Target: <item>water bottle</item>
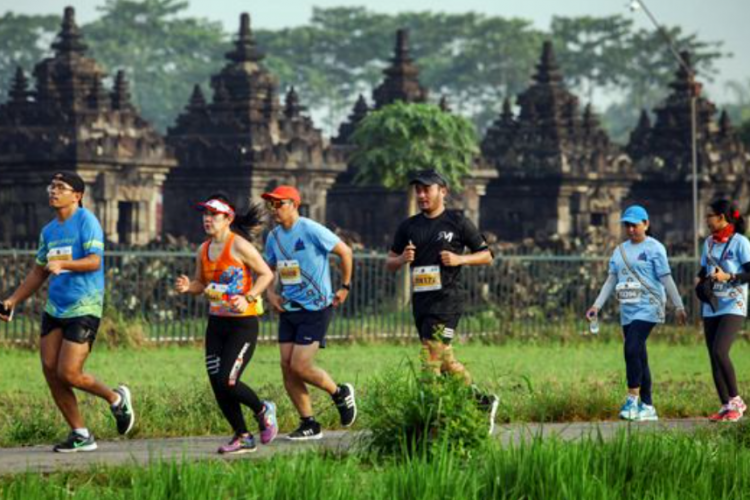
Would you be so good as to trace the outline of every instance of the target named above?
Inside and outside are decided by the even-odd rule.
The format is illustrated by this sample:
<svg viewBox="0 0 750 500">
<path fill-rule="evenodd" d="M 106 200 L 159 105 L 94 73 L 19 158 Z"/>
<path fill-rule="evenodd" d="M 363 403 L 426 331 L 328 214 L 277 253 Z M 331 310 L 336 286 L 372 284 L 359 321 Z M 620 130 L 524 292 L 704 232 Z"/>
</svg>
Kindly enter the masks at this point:
<svg viewBox="0 0 750 500">
<path fill-rule="evenodd" d="M 599 328 L 598 316 L 597 314 L 593 314 L 589 319 L 590 323 L 589 324 L 589 330 L 592 335 L 598 335 L 600 327 Z"/>
</svg>

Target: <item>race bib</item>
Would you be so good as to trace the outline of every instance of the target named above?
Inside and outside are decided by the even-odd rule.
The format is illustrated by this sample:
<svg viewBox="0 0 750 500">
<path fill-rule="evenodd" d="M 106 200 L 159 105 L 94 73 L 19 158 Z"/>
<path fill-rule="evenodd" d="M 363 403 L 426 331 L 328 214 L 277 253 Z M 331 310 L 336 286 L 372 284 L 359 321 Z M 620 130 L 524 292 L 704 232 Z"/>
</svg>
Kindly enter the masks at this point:
<svg viewBox="0 0 750 500">
<path fill-rule="evenodd" d="M 616 284 L 616 293 L 618 301 L 622 304 L 636 304 L 640 302 L 642 294 L 642 287 L 640 283 L 635 281 L 629 281 L 627 282 Z"/>
<path fill-rule="evenodd" d="M 719 282 L 715 281 L 713 284 L 712 290 L 715 297 L 720 298 L 725 298 L 729 297 L 730 289 L 731 288 L 728 283 L 724 282 Z"/>
<path fill-rule="evenodd" d="M 279 261 L 277 268 L 278 269 L 282 285 L 297 285 L 302 283 L 302 279 L 300 266 L 298 260 L 286 260 L 282 261 Z"/>
<path fill-rule="evenodd" d="M 223 300 L 228 290 L 229 286 L 228 284 L 220 284 L 211 282 L 205 289 L 204 293 L 208 298 L 212 305 L 217 305 L 224 301 Z"/>
<path fill-rule="evenodd" d="M 412 275 L 412 281 L 413 291 L 416 293 L 440 290 L 442 289 L 440 269 L 440 266 L 434 265 L 436 266 L 422 266 L 413 268 Z"/>
<path fill-rule="evenodd" d="M 73 246 L 65 246 L 63 247 L 58 247 L 50 249 L 47 254 L 47 258 L 48 262 L 57 261 L 73 261 L 72 255 L 73 251 Z M 71 272 L 66 270 L 62 270 L 60 274 Z"/>
</svg>

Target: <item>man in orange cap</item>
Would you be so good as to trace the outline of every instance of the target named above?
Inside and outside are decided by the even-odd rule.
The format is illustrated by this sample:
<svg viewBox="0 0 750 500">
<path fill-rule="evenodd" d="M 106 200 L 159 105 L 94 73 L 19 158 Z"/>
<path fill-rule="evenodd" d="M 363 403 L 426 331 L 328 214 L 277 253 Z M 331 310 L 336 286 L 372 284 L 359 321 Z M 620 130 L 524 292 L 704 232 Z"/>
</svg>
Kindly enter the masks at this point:
<svg viewBox="0 0 750 500">
<path fill-rule="evenodd" d="M 321 426 L 314 417 L 307 385 L 312 385 L 329 393 L 339 412 L 342 426 L 347 427 L 354 423 L 357 413 L 354 390 L 351 384 L 337 384 L 326 371 L 314 365 L 314 359 L 319 349 L 325 347 L 325 335 L 333 314 L 333 308 L 341 305 L 348 297 L 352 273 L 352 250 L 325 226 L 299 215 L 301 198 L 297 189 L 291 186 L 279 186 L 272 191 L 262 195 L 277 225 L 268 235 L 265 248 L 265 257 L 271 268 L 277 271 L 281 282 L 281 296 L 268 289 L 268 301 L 280 315 L 279 336 L 282 372 L 286 389 L 301 418 L 300 426 L 288 436 L 290 440 L 300 441 L 322 438 Z M 331 280 L 329 258 L 332 252 L 341 258 L 342 286 L 334 293 Z"/>
</svg>

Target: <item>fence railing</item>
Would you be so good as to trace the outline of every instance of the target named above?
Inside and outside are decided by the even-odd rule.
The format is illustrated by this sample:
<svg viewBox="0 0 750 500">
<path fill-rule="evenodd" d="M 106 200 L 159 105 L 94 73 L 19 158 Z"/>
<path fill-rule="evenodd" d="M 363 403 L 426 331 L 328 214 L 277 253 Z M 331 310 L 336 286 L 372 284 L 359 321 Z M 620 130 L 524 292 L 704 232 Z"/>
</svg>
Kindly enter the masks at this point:
<svg viewBox="0 0 750 500">
<path fill-rule="evenodd" d="M 562 329 L 586 329 L 583 313 L 593 302 L 607 274 L 607 258 L 576 256 L 513 256 L 497 256 L 492 266 L 463 268 L 462 277 L 466 291 L 465 314 L 459 327 L 460 334 L 490 336 L 529 336 L 548 335 Z M 105 256 L 106 288 L 106 316 L 116 316 L 121 324 L 136 323 L 142 325 L 146 338 L 155 341 L 199 340 L 203 336 L 206 322 L 207 304 L 204 298 L 176 294 L 173 289 L 174 278 L 183 273 L 193 276 L 195 253 L 188 251 L 110 251 Z M 356 255 L 350 298 L 337 313 L 329 331 L 329 338 L 360 339 L 414 337 L 414 330 L 409 302 L 401 294 L 402 276 L 385 270 L 385 255 Z M 18 308 L 13 322 L 0 324 L 0 341 L 32 342 L 39 333 L 39 322 L 46 298 L 46 290 L 42 290 Z M 30 250 L 0 250 L 0 297 L 5 298 L 18 286 L 34 263 L 34 252 Z M 694 318 L 697 312 L 692 293 L 696 264 L 691 258 L 671 259 L 672 271 L 690 315 Z M 277 317 L 269 311 L 261 320 L 261 340 L 275 339 Z M 613 297 L 602 314 L 615 320 L 616 308 Z M 334 281 L 338 280 L 338 266 L 334 264 Z"/>
</svg>

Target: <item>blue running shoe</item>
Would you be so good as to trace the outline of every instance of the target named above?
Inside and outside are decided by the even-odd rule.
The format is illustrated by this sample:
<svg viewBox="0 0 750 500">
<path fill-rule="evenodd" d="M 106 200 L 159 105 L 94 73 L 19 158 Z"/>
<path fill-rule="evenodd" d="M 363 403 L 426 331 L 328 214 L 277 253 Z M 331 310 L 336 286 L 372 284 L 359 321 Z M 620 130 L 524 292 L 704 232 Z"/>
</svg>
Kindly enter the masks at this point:
<svg viewBox="0 0 750 500">
<path fill-rule="evenodd" d="M 637 399 L 629 397 L 621 408 L 619 414 L 620 419 L 630 421 L 634 421 L 637 419 L 639 411 L 639 407 Z"/>
</svg>

